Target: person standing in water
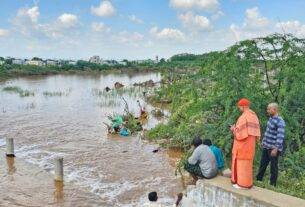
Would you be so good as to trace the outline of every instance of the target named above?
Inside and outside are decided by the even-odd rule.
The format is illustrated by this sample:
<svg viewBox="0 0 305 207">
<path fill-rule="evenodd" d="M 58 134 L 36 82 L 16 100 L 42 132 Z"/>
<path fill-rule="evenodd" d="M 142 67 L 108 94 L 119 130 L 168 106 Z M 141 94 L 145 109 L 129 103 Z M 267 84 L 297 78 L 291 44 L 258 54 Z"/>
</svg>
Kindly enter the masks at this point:
<svg viewBox="0 0 305 207">
<path fill-rule="evenodd" d="M 231 169 L 232 173 L 231 176 L 231 180 L 233 187 L 238 188 L 251 188 L 253 185 L 253 163 L 255 152 L 255 144 L 256 140 L 258 141 L 261 135 L 260 132 L 260 124 L 257 116 L 255 112 L 250 109 L 250 100 L 243 98 L 237 104 L 238 108 L 242 114 L 238 119 L 236 124 L 231 126 L 230 128 L 234 136 L 234 140 L 232 152 L 232 162 Z"/>
</svg>

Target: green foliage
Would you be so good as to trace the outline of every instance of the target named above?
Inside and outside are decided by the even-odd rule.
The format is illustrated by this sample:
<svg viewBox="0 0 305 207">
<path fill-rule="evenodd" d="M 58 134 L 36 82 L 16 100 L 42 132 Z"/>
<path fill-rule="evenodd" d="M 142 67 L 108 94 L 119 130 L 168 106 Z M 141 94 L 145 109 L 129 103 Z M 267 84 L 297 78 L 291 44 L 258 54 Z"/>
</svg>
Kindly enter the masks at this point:
<svg viewBox="0 0 305 207">
<path fill-rule="evenodd" d="M 225 154 L 229 159 L 231 154 L 232 138 L 228 126 L 234 123 L 240 114 L 236 106 L 237 101 L 242 97 L 246 97 L 252 101 L 252 108 L 259 116 L 263 132 L 268 118 L 265 111 L 268 103 L 273 102 L 278 102 L 281 108 L 281 114 L 286 122 L 286 142 L 287 148 L 285 154 L 280 163 L 280 168 L 283 173 L 279 179 L 283 184 L 285 179 L 291 181 L 290 185 L 296 185 L 305 181 L 299 179 L 305 169 L 304 151 L 305 147 L 305 59 L 305 40 L 289 35 L 274 34 L 263 38 L 259 38 L 240 42 L 224 51 L 220 52 L 214 52 L 203 55 L 198 60 L 197 56 L 175 57 L 175 61 L 199 62 L 200 69 L 187 74 L 180 74 L 170 71 L 164 75 L 171 78 L 170 84 L 164 85 L 155 93 L 156 100 L 168 99 L 172 100 L 171 107 L 172 114 L 167 124 L 160 125 L 148 133 L 149 139 L 170 139 L 174 147 L 178 144 L 184 149 L 188 147 L 194 135 L 199 134 L 203 137 L 212 139 L 214 143 L 222 148 Z M 304 189 L 298 188 L 294 194 L 304 198 Z M 281 187 L 282 191 L 288 183 L 284 183 Z M 256 166 L 259 160 L 255 160 Z"/>
<path fill-rule="evenodd" d="M 19 94 L 20 97 L 24 97 L 33 96 L 35 95 L 34 92 L 28 90 L 24 90 L 19 87 L 15 86 L 6 86 L 8 87 L 4 87 L 3 90 L 4 91 L 8 92 L 15 93 Z"/>
</svg>

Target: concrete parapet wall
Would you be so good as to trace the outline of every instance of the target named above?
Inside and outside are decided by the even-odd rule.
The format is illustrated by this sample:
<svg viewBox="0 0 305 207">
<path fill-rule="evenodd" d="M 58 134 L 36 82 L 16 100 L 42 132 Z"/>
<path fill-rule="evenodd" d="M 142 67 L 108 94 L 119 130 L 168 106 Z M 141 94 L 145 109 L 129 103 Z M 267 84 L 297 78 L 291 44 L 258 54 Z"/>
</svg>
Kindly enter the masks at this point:
<svg viewBox="0 0 305 207">
<path fill-rule="evenodd" d="M 258 187 L 254 187 L 249 190 L 242 190 L 233 188 L 231 184 L 230 179 L 220 176 L 210 180 L 199 180 L 195 186 L 188 186 L 187 193 L 188 199 L 192 200 L 194 206 L 199 207 L 305 207 L 305 200 L 272 191 Z"/>
</svg>

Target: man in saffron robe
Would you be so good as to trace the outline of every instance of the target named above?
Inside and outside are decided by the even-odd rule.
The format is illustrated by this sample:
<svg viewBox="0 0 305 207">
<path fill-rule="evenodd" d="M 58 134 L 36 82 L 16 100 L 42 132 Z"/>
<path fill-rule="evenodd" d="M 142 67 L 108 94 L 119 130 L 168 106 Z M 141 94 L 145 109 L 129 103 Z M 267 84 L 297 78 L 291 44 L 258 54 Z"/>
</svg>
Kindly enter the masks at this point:
<svg viewBox="0 0 305 207">
<path fill-rule="evenodd" d="M 231 126 L 231 130 L 234 136 L 234 140 L 232 152 L 232 161 L 231 172 L 232 170 L 231 180 L 234 188 L 251 188 L 253 185 L 253 163 L 255 152 L 255 142 L 259 140 L 260 136 L 260 126 L 258 118 L 256 114 L 250 108 L 250 101 L 244 98 L 237 103 L 238 107 L 242 114 L 238 119 L 235 125 Z"/>
</svg>

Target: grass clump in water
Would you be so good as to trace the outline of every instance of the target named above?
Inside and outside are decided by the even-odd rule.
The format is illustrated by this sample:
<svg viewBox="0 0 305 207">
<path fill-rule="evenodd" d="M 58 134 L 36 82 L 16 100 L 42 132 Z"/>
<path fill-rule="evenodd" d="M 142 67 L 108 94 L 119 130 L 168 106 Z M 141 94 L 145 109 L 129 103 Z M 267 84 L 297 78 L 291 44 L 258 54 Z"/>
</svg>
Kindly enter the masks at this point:
<svg viewBox="0 0 305 207">
<path fill-rule="evenodd" d="M 43 95 L 47 97 L 52 97 L 56 96 L 58 97 L 65 96 L 69 96 L 69 95 L 71 91 L 71 89 L 70 89 L 66 91 L 52 91 L 54 92 L 49 91 L 45 91 L 44 90 Z"/>
<path fill-rule="evenodd" d="M 3 91 L 14 93 L 20 94 L 18 95 L 21 97 L 26 97 L 33 96 L 36 94 L 33 92 L 28 90 L 24 90 L 21 88 L 17 86 L 8 86 L 4 88 L 3 87 Z"/>
</svg>

